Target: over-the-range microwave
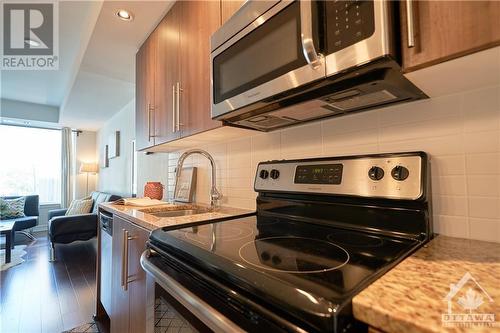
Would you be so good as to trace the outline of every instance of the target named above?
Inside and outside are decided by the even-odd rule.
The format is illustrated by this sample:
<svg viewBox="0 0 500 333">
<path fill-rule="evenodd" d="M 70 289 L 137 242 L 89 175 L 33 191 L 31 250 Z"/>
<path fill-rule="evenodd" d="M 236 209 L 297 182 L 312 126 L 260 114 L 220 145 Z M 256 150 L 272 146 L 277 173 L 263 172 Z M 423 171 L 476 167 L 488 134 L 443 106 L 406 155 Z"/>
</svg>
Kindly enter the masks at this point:
<svg viewBox="0 0 500 333">
<path fill-rule="evenodd" d="M 383 0 L 365 1 L 307 1 L 270 1 L 248 0 L 211 38 L 211 81 L 212 117 L 231 125 L 268 131 L 307 121 L 380 107 L 392 103 L 405 102 L 428 97 L 424 93 L 403 76 L 398 60 L 396 2 Z"/>
</svg>

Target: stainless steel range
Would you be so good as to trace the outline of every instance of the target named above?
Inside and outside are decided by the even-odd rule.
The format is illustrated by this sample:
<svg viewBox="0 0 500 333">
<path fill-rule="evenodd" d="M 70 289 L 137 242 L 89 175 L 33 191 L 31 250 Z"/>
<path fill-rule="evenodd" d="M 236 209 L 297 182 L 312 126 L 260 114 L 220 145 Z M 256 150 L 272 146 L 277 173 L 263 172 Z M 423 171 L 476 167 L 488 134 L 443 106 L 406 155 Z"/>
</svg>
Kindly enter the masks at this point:
<svg viewBox="0 0 500 333">
<path fill-rule="evenodd" d="M 173 230 L 166 228 L 153 231 L 149 240 L 149 248 L 141 258 L 142 267 L 152 275 L 167 296 L 167 301 L 177 319 L 186 324 L 186 329 L 194 331 L 305 332 L 360 332 L 367 328 L 353 318 L 351 303 L 354 296 L 430 239 L 432 235 L 428 181 L 428 159 L 424 152 L 261 162 L 258 166 L 254 186 L 258 194 L 256 215 Z"/>
</svg>

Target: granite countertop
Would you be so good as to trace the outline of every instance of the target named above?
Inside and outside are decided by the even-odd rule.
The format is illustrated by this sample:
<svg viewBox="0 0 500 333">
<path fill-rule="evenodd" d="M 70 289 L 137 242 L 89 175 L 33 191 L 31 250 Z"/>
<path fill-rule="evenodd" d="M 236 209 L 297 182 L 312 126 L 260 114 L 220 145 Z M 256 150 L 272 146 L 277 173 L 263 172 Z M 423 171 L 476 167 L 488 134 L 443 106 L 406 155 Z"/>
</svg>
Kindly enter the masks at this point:
<svg viewBox="0 0 500 333">
<path fill-rule="evenodd" d="M 353 310 L 355 318 L 385 332 L 485 332 L 500 331 L 500 244 L 442 236 L 438 236 L 372 284 L 353 299 Z M 484 316 L 484 314 L 494 314 L 495 323 L 491 326 L 481 326 L 467 327 L 470 323 L 445 327 L 442 322 L 443 314 L 448 314 L 448 294 L 453 294 L 450 305 L 452 314 L 483 314 L 481 321 L 492 319 L 492 316 Z M 473 308 L 480 304 L 476 309 L 465 309 L 459 304 L 465 301 Z M 444 316 L 461 321 L 463 317 Z M 453 283 L 457 292 L 449 292 Z"/>
<path fill-rule="evenodd" d="M 98 206 L 104 210 L 126 219 L 146 229 L 151 230 L 163 227 L 180 226 L 198 222 L 245 215 L 252 213 L 254 211 L 228 207 L 222 207 L 218 208 L 214 211 L 198 214 L 174 217 L 157 217 L 147 213 L 149 212 L 169 210 L 189 209 L 194 207 L 209 208 L 207 205 L 173 204 L 167 202 L 163 205 L 144 207 L 121 205 L 113 204 L 114 203 L 102 203 Z"/>
</svg>

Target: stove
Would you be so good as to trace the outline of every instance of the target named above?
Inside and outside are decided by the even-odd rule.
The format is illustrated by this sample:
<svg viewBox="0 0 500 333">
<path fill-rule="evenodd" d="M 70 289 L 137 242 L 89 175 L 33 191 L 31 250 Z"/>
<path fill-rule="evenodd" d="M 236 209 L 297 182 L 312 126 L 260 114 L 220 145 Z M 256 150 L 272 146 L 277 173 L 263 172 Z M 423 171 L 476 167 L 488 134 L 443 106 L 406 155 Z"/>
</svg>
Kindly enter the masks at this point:
<svg viewBox="0 0 500 333">
<path fill-rule="evenodd" d="M 361 332 L 367 327 L 353 319 L 351 301 L 354 296 L 430 239 L 432 235 L 428 186 L 428 159 L 424 152 L 405 153 L 262 162 L 258 165 L 254 187 L 259 194 L 257 198 L 257 209 L 254 215 L 176 229 L 163 228 L 153 231 L 149 240 L 149 247 L 141 259 L 144 268 L 154 276 L 158 284 L 180 304 L 179 313 L 187 312 L 196 317 L 193 330 L 233 331 L 314 332 Z"/>
</svg>

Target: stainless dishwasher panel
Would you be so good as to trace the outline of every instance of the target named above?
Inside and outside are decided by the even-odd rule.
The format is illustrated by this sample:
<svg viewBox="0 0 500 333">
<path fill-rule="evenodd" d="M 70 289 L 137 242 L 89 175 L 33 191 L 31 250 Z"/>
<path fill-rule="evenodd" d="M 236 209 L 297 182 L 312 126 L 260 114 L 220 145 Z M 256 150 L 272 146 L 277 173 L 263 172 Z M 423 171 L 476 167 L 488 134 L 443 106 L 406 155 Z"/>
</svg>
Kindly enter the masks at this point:
<svg viewBox="0 0 500 333">
<path fill-rule="evenodd" d="M 111 294 L 111 284 L 112 278 L 111 274 L 112 270 L 112 242 L 113 220 L 113 215 L 102 212 L 99 215 L 100 236 L 101 238 L 100 257 L 101 259 L 100 263 L 101 267 L 100 274 L 100 300 L 105 310 L 108 314 L 112 313 L 111 310 L 112 305 Z"/>
</svg>

